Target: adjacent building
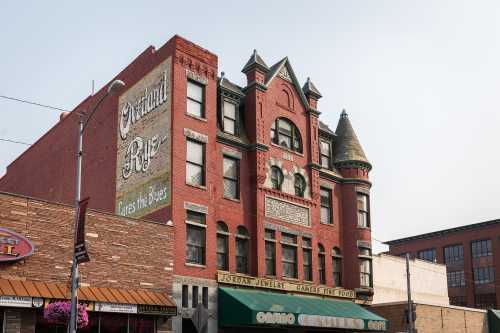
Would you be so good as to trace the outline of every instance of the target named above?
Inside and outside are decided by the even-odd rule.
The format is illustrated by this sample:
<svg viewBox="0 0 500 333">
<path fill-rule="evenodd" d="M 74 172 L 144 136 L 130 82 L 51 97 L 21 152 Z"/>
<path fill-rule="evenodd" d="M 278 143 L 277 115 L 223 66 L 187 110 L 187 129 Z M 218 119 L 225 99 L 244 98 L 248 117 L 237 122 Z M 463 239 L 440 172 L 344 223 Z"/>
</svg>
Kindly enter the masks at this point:
<svg viewBox="0 0 500 333">
<path fill-rule="evenodd" d="M 407 252 L 414 258 L 440 263 L 446 265 L 447 271 L 448 292 L 450 300 L 450 304 L 455 305 L 479 308 L 497 308 L 500 303 L 500 283 L 498 279 L 500 275 L 500 220 L 493 220 L 409 237 L 386 242 L 389 246 L 389 253 L 396 256 L 405 256 Z"/>
<path fill-rule="evenodd" d="M 163 333 L 171 331 L 171 318 L 177 314 L 177 308 L 172 296 L 173 228 L 156 222 L 135 219 L 89 210 L 86 225 L 87 247 L 91 261 L 79 265 L 80 288 L 78 292 L 78 300 L 87 307 L 89 322 L 80 332 L 116 332 Z M 0 192 L 0 329 L 4 333 L 64 332 L 66 327 L 47 321 L 44 317 L 44 309 L 52 302 L 70 300 L 70 276 L 73 253 L 73 244 L 75 212 L 73 207 Z"/>
<path fill-rule="evenodd" d="M 396 302 L 407 301 L 408 297 L 407 290 L 407 282 L 406 259 L 386 254 L 378 254 L 373 257 L 374 293 L 373 304 L 389 303 Z M 417 302 L 429 303 L 443 305 L 449 305 L 447 282 L 446 266 L 444 265 L 413 258 L 409 262 L 411 291 L 412 301 Z"/>
<path fill-rule="evenodd" d="M 321 109 L 318 103 L 322 95 L 309 78 L 300 83 L 287 56 L 269 67 L 256 50 L 242 66 L 245 84 L 239 86 L 220 73 L 217 55 L 176 35 L 160 48 L 148 48 L 114 78 L 126 82 L 126 89 L 117 96 L 107 98 L 100 106 L 87 128 L 84 139 L 83 196 L 91 196 L 90 207 L 128 217 L 143 218 L 172 225 L 175 231 L 173 292 L 180 314 L 174 319 L 173 329 L 178 332 L 194 332 L 192 316 L 198 304 L 203 304 L 208 311 L 208 332 L 239 330 L 243 327 L 322 327 L 334 330 L 385 330 L 387 322 L 356 304 L 370 305 L 373 295 L 369 172 L 372 167 L 367 159 L 346 112 L 341 113 L 335 131 L 320 121 L 320 112 L 331 113 L 335 111 Z M 74 112 L 62 114 L 59 122 L 7 168 L 7 173 L 0 180 L 0 190 L 66 203 L 73 201 L 76 136 L 79 111 L 91 110 L 106 91 L 106 86 L 76 107 Z M 219 309 L 247 315 L 222 317 Z M 260 299 L 257 311 L 248 304 L 248 299 Z M 274 302 L 281 302 L 282 309 L 268 308 Z M 327 298 L 304 297 L 299 294 L 319 295 Z"/>
</svg>

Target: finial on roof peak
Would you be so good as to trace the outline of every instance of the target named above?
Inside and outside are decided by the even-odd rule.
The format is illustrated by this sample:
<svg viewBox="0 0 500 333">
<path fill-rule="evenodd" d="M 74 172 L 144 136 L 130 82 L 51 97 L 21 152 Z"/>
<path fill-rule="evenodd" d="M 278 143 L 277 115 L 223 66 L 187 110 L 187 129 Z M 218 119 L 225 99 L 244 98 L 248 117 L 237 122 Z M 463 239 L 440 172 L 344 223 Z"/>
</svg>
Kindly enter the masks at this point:
<svg viewBox="0 0 500 333">
<path fill-rule="evenodd" d="M 269 67 L 267 65 L 259 55 L 256 49 L 254 49 L 252 54 L 250 58 L 245 65 L 242 70 L 243 74 L 254 68 L 258 68 L 262 71 L 266 72 L 267 73 L 269 71 Z"/>
<path fill-rule="evenodd" d="M 341 116 L 341 118 L 348 118 L 348 114 L 345 109 L 342 109 Z"/>
</svg>

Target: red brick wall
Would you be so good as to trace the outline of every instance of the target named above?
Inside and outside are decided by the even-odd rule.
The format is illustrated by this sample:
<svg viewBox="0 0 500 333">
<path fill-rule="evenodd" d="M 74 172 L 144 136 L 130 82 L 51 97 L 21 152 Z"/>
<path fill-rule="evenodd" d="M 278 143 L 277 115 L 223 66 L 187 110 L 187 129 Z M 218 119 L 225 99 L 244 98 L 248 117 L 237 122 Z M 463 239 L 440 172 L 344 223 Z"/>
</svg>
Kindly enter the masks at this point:
<svg viewBox="0 0 500 333">
<path fill-rule="evenodd" d="M 95 211 L 89 211 L 87 215 L 86 228 L 86 238 L 91 261 L 80 265 L 79 270 L 81 282 L 92 286 L 136 289 L 145 288 L 162 292 L 171 292 L 171 287 L 174 237 L 173 228 L 166 225 L 143 220 L 129 219 Z M 74 211 L 71 207 L 4 193 L 0 193 L 0 226 L 21 234 L 31 241 L 36 246 L 33 255 L 19 261 L 0 264 L 0 278 L 11 279 L 21 279 L 64 283 L 68 283 L 71 269 L 73 239 Z"/>
<path fill-rule="evenodd" d="M 389 251 L 390 255 L 399 255 L 408 252 L 415 258 L 418 251 L 427 249 L 436 248 L 437 262 L 444 264 L 444 247 L 451 245 L 463 244 L 464 258 L 465 289 L 459 288 L 449 288 L 449 297 L 460 296 L 466 296 L 468 307 L 475 307 L 474 294 L 475 288 L 489 288 L 491 292 L 496 292 L 497 305 L 500 305 L 500 281 L 498 278 L 500 275 L 500 243 L 498 235 L 500 235 L 500 224 L 496 224 L 472 230 L 467 230 L 443 234 L 442 236 L 433 237 L 428 239 L 421 239 L 408 241 L 396 244 L 390 246 Z M 474 283 L 471 247 L 471 242 L 477 240 L 484 240 L 491 239 L 493 256 L 490 258 L 481 258 L 480 265 L 493 265 L 495 268 L 495 285 L 483 286 L 475 287 Z M 486 260 L 490 262 L 482 262 Z"/>
</svg>

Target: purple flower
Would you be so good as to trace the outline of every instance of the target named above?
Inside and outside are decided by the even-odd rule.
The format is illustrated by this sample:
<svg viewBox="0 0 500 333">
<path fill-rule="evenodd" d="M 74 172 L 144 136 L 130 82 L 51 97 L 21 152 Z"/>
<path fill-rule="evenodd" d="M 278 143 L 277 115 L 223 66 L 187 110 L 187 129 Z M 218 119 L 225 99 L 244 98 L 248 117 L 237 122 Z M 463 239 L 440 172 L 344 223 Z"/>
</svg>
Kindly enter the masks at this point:
<svg viewBox="0 0 500 333">
<path fill-rule="evenodd" d="M 49 304 L 44 310 L 44 317 L 48 322 L 56 324 L 67 325 L 69 321 L 71 310 L 71 303 L 68 301 L 57 301 Z M 87 326 L 89 321 L 88 314 L 84 305 L 78 304 L 77 322 L 78 328 L 82 328 Z"/>
</svg>

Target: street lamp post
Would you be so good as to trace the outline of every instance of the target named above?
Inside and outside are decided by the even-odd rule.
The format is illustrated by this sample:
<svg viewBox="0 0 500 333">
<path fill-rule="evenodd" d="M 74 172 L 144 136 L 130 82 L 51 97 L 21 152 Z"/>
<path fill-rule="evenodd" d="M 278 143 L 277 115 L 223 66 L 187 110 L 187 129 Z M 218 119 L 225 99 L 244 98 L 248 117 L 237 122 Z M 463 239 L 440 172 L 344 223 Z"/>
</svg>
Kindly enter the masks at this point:
<svg viewBox="0 0 500 333">
<path fill-rule="evenodd" d="M 106 94 L 104 94 L 84 120 L 85 114 L 80 113 L 78 132 L 77 160 L 76 164 L 75 211 L 75 219 L 74 242 L 75 246 L 77 241 L 78 213 L 78 206 L 81 199 L 81 179 L 82 165 L 83 143 L 83 133 L 89 121 L 93 115 L 105 98 L 118 92 L 121 88 L 125 86 L 124 82 L 120 80 L 114 80 L 108 87 Z M 71 284 L 71 306 L 70 319 L 68 327 L 68 333 L 75 333 L 77 328 L 77 290 L 79 281 L 78 280 L 78 265 L 75 251 L 74 251 L 72 263 Z"/>
</svg>

